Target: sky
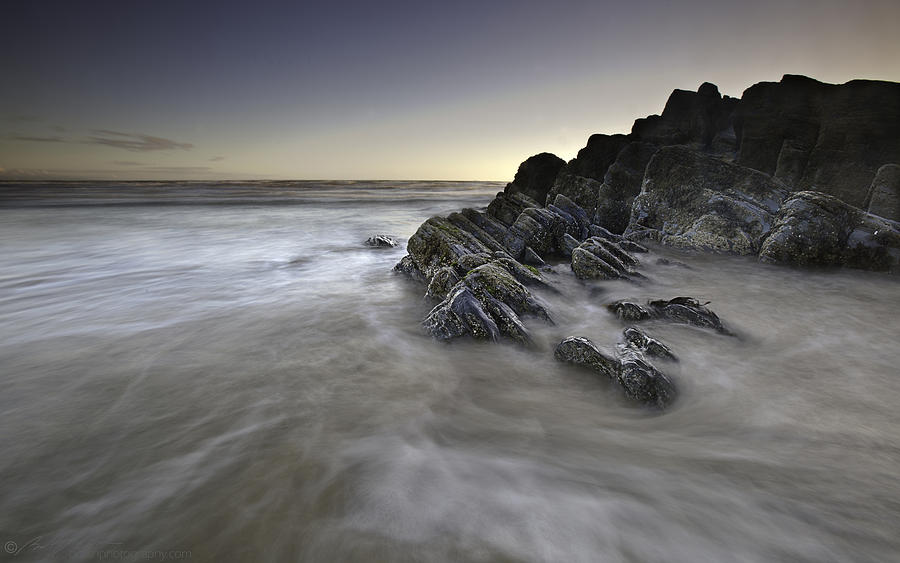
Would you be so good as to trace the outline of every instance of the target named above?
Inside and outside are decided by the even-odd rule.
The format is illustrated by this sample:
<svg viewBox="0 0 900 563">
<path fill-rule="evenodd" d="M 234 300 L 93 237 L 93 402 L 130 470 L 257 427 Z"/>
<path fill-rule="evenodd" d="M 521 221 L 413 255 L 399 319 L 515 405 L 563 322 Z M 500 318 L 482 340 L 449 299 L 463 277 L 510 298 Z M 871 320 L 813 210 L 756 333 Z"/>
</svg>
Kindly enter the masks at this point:
<svg viewBox="0 0 900 563">
<path fill-rule="evenodd" d="M 722 93 L 735 96 L 757 81 L 778 81 L 784 73 L 803 74 L 832 84 L 860 78 L 900 81 L 900 1 L 762 0 L 749 1 L 639 0 L 610 2 L 503 0 L 415 2 L 385 0 L 361 2 L 134 0 L 27 1 L 4 3 L 0 43 L 0 179 L 360 179 L 511 180 L 520 161 L 544 150 L 570 160 L 592 133 L 629 133 L 634 119 L 661 112 L 673 88 L 696 90 L 703 81 L 714 82 Z"/>
</svg>

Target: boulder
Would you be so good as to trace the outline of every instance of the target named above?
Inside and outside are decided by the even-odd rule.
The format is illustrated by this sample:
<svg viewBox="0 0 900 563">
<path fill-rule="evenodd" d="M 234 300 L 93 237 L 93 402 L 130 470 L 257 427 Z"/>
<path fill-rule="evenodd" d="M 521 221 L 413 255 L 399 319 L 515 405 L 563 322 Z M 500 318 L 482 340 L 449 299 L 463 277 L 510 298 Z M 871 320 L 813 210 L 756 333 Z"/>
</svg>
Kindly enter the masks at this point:
<svg viewBox="0 0 900 563">
<path fill-rule="evenodd" d="M 430 280 L 426 292 L 426 297 L 437 300 L 444 300 L 460 279 L 455 268 L 449 266 L 445 266 L 437 270 Z"/>
<path fill-rule="evenodd" d="M 532 207 L 540 207 L 537 202 L 521 193 L 515 192 L 510 193 L 500 192 L 496 196 L 489 204 L 487 210 L 487 214 L 507 227 L 511 226 L 525 209 Z"/>
<path fill-rule="evenodd" d="M 580 246 L 573 250 L 572 257 L 571 267 L 576 276 L 580 279 L 616 279 L 623 276 L 616 268 L 609 264 L 587 249 Z"/>
<path fill-rule="evenodd" d="M 487 247 L 473 235 L 455 225 L 444 217 L 435 216 L 425 221 L 407 243 L 407 252 L 421 273 L 429 279 L 441 268 L 447 266 L 455 267 L 460 257 L 472 253 L 490 253 L 491 249 Z"/>
<path fill-rule="evenodd" d="M 900 224 L 864 212 L 832 196 L 817 192 L 798 192 L 785 202 L 777 215 L 771 232 L 763 243 L 759 255 L 760 261 L 806 267 L 815 266 L 843 266 L 883 271 L 896 271 L 900 262 Z"/>
<path fill-rule="evenodd" d="M 427 283 L 427 277 L 421 272 L 411 256 L 406 255 L 392 268 L 396 271 L 404 274 L 414 281 L 421 283 Z"/>
<path fill-rule="evenodd" d="M 893 221 L 900 221 L 900 164 L 886 164 L 877 171 L 867 194 L 868 209 L 869 213 L 880 216 Z"/>
<path fill-rule="evenodd" d="M 673 402 L 677 394 L 675 386 L 670 379 L 646 361 L 640 352 L 632 349 L 624 352 L 619 360 L 601 352 L 588 338 L 571 336 L 562 340 L 555 350 L 554 355 L 557 360 L 585 367 L 603 375 L 621 386 L 626 396 L 645 405 L 663 409 Z"/>
<path fill-rule="evenodd" d="M 621 300 L 608 304 L 607 308 L 620 319 L 633 322 L 654 319 L 662 319 L 714 330 L 722 334 L 731 335 L 733 334 L 726 328 L 717 315 L 693 297 L 677 297 L 669 300 L 651 300 L 644 305 L 631 301 Z"/>
<path fill-rule="evenodd" d="M 677 359 L 668 346 L 648 335 L 647 333 L 636 327 L 629 327 L 624 330 L 623 334 L 625 346 L 637 349 L 650 356 L 673 361 L 677 361 Z"/>
<path fill-rule="evenodd" d="M 546 199 L 547 203 L 555 202 L 557 198 L 561 196 L 565 197 L 580 207 L 593 216 L 598 204 L 599 191 L 602 185 L 602 181 L 573 174 L 568 174 L 564 172 L 559 175 L 549 191 Z"/>
<path fill-rule="evenodd" d="M 530 157 L 520 164 L 512 183 L 508 184 L 505 189 L 505 193 L 521 193 L 536 201 L 542 203 L 546 200 L 547 194 L 554 182 L 560 169 L 565 165 L 565 161 L 550 153 L 545 152 Z"/>
<path fill-rule="evenodd" d="M 620 151 L 615 160 L 606 171 L 603 182 L 597 194 L 597 204 L 593 219 L 594 223 L 614 233 L 623 233 L 629 223 L 631 207 L 634 199 L 640 192 L 645 170 L 648 163 L 658 149 L 658 145 L 642 142 L 631 142 Z"/>
<path fill-rule="evenodd" d="M 396 247 L 398 243 L 392 238 L 386 235 L 375 235 L 369 238 L 364 242 L 367 246 L 379 248 L 391 248 Z"/>
<path fill-rule="evenodd" d="M 634 200 L 630 222 L 625 234 L 630 238 L 649 238 L 666 245 L 747 255 L 757 253 L 763 238 L 768 234 L 775 214 L 788 193 L 785 187 L 765 174 L 681 147 L 665 147 L 656 152 L 648 165 L 641 193 Z"/>
</svg>

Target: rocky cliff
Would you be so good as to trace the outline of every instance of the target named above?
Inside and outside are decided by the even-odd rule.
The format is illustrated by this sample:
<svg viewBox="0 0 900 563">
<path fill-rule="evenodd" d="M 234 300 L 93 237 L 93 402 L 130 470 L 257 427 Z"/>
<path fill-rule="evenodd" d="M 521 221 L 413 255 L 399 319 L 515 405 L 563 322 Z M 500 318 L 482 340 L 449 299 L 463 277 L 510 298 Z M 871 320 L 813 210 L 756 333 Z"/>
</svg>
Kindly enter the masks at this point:
<svg viewBox="0 0 900 563">
<path fill-rule="evenodd" d="M 428 219 L 408 241 L 408 254 L 395 268 L 427 286 L 425 294 L 438 302 L 422 324 L 433 336 L 445 340 L 467 335 L 492 340 L 507 338 L 527 346 L 532 342 L 522 318 L 530 316 L 553 323 L 550 312 L 532 291 L 555 291 L 540 272 L 547 262 L 567 262 L 578 279 L 641 279 L 636 253 L 647 252 L 641 241 L 690 249 L 758 256 L 760 261 L 803 267 L 847 267 L 894 272 L 900 269 L 900 83 L 855 80 L 841 85 L 824 84 L 806 77 L 787 75 L 780 82 L 754 84 L 738 99 L 720 95 L 716 86 L 704 82 L 696 92 L 675 90 L 661 114 L 637 120 L 629 134 L 595 134 L 569 163 L 546 152 L 523 161 L 513 180 L 483 211 L 472 209 Z M 676 387 L 644 357 L 647 352 L 627 329 L 618 357 L 600 356 L 588 339 L 570 336 L 557 348 L 557 359 L 584 365 L 619 382 L 628 396 L 661 408 L 673 400 Z M 630 323 L 650 318 L 682 322 L 728 334 L 716 315 L 689 297 L 640 303 L 611 303 L 610 312 Z"/>
</svg>

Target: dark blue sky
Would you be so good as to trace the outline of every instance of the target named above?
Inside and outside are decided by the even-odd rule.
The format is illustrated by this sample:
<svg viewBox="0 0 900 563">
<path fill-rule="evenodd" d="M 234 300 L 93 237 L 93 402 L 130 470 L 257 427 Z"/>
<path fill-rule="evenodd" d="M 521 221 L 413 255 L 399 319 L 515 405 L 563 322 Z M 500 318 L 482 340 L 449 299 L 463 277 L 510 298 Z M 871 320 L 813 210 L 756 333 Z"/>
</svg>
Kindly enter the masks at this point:
<svg viewBox="0 0 900 563">
<path fill-rule="evenodd" d="M 659 112 L 672 88 L 692 88 L 708 79 L 733 96 L 759 80 L 777 80 L 788 71 L 838 83 L 857 77 L 900 80 L 900 43 L 895 27 L 900 18 L 900 3 L 892 1 L 835 2 L 831 1 L 685 2 L 348 2 L 344 3 L 140 1 L 31 1 L 5 5 L 0 57 L 5 74 L 0 95 L 0 175 L 46 177 L 195 178 L 393 178 L 510 179 L 521 159 L 545 149 L 570 159 L 591 132 L 627 132 L 635 118 Z"/>
</svg>

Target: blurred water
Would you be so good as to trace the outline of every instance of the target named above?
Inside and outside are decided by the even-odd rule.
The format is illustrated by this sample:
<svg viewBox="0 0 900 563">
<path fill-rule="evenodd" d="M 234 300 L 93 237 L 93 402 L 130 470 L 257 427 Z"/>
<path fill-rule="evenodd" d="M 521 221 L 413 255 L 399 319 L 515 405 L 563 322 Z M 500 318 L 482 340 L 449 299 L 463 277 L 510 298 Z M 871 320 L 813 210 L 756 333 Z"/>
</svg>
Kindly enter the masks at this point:
<svg viewBox="0 0 900 563">
<path fill-rule="evenodd" d="M 539 346 L 534 350 L 464 341 L 441 345 L 422 334 L 418 324 L 432 304 L 422 300 L 423 288 L 390 272 L 404 249 L 375 250 L 361 244 L 372 233 L 389 233 L 405 240 L 428 215 L 487 204 L 497 184 L 273 183 L 262 185 L 140 185 L 124 199 L 118 194 L 129 186 L 97 185 L 0 186 L 0 448 L 0 537 L 8 560 L 136 559 L 157 552 L 202 561 L 579 561 L 642 562 L 751 561 L 898 561 L 900 550 L 900 441 L 900 347 L 900 286 L 888 276 L 855 272 L 805 273 L 732 257 L 682 256 L 661 248 L 642 258 L 649 281 L 639 286 L 616 282 L 578 283 L 562 264 L 549 276 L 562 294 L 539 294 L 556 317 L 555 327 L 528 320 Z M 702 298 L 741 336 L 730 338 L 683 326 L 649 324 L 646 329 L 672 347 L 682 362 L 668 369 L 683 393 L 672 410 L 660 416 L 633 406 L 608 382 L 552 359 L 553 345 L 566 335 L 582 335 L 611 350 L 623 326 L 604 311 L 603 303 L 621 297 L 671 297 L 679 294 Z M 660 255 L 688 262 L 691 269 L 654 264 Z"/>
</svg>

